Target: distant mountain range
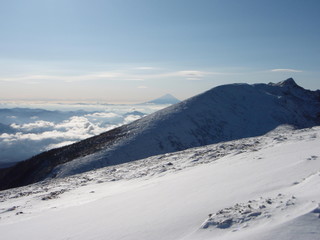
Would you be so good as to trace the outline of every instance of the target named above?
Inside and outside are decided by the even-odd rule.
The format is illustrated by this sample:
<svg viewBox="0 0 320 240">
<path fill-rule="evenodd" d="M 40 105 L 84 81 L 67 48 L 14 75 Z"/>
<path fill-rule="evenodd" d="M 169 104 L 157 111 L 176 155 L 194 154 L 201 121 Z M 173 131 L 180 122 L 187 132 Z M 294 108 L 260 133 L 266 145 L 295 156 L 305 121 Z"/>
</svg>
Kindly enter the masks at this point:
<svg viewBox="0 0 320 240">
<path fill-rule="evenodd" d="M 278 83 L 260 84 L 232 84 L 216 87 L 206 92 L 149 115 L 131 123 L 74 144 L 45 152 L 7 169 L 0 170 L 0 188 L 4 189 L 33 183 L 47 178 L 64 177 L 108 166 L 136 160 L 155 155 L 178 151 L 194 147 L 243 138 L 262 135 L 274 129 L 280 125 L 290 125 L 296 128 L 305 128 L 320 125 L 320 91 L 310 91 L 298 86 L 291 78 Z"/>
<path fill-rule="evenodd" d="M 181 101 L 173 96 L 174 95 L 168 94 L 166 94 L 162 96 L 153 100 L 143 103 L 146 104 L 175 104 Z"/>
</svg>

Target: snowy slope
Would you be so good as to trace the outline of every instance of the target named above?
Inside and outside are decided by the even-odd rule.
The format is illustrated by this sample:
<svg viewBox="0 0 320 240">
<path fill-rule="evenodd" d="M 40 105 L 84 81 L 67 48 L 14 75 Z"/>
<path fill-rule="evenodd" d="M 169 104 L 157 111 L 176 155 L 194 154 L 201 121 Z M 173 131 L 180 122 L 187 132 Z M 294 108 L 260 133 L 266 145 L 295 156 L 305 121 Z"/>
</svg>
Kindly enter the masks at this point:
<svg viewBox="0 0 320 240">
<path fill-rule="evenodd" d="M 140 159 L 155 155 L 178 151 L 194 147 L 242 138 L 262 135 L 282 124 L 289 124 L 297 128 L 311 127 L 320 124 L 320 92 L 306 90 L 296 85 L 292 79 L 275 84 L 233 84 L 216 87 L 204 93 L 162 110 L 129 124 L 97 136 L 66 147 L 50 151 L 37 156 L 26 162 L 20 164 L 15 168 L 6 172 L 0 172 L 0 184 L 4 187 L 20 186 L 50 177 L 63 177 L 103 167 Z"/>
<path fill-rule="evenodd" d="M 0 225 L 1 239 L 6 240 L 22 239 L 27 240 L 45 239 L 49 240 L 68 239 L 86 240 L 90 239 L 129 240 L 151 239 L 156 240 L 191 240 L 210 239 L 233 240 L 239 239 L 254 240 L 262 239 L 285 240 L 312 240 L 320 238 L 320 147 L 320 126 L 309 129 L 293 130 L 285 126 L 260 137 L 250 138 L 190 149 L 180 152 L 156 156 L 120 165 L 108 167 L 61 179 L 56 179 L 23 187 L 0 192 Z"/>
</svg>

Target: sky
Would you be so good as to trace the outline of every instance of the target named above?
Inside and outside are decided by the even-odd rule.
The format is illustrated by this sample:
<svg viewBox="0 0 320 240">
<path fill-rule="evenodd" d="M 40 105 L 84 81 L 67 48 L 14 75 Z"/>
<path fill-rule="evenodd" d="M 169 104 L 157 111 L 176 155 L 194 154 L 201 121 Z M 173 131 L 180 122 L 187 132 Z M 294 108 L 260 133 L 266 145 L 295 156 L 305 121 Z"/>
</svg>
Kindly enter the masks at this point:
<svg viewBox="0 0 320 240">
<path fill-rule="evenodd" d="M 320 89 L 320 27 L 320 0 L 314 0 L 174 0 L 6 0 L 0 0 L 0 101 L 22 100 L 35 101 L 95 101 L 113 103 L 130 103 L 143 102 L 169 93 L 182 100 L 222 84 L 246 82 L 251 84 L 256 83 L 278 82 L 292 76 L 301 87 L 313 90 Z"/>
</svg>

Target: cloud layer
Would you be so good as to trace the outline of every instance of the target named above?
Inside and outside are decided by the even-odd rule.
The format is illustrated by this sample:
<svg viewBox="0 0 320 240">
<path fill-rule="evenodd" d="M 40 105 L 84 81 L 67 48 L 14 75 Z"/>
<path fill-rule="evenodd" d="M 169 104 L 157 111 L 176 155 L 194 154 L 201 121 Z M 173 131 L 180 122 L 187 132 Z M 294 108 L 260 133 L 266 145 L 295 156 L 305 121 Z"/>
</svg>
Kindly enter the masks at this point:
<svg viewBox="0 0 320 240">
<path fill-rule="evenodd" d="M 49 150 L 53 148 L 64 146 L 89 137 L 93 136 L 138 119 L 148 113 L 155 111 L 157 108 L 152 109 L 152 105 L 149 109 L 144 108 L 145 112 L 141 112 L 134 109 L 126 108 L 115 105 L 113 110 L 109 109 L 106 111 L 101 110 L 97 111 L 52 111 L 21 108 L 9 109 L 0 109 L 0 140 L 0 167 L 6 166 L 10 163 L 12 163 L 26 159 L 43 151 Z"/>
</svg>

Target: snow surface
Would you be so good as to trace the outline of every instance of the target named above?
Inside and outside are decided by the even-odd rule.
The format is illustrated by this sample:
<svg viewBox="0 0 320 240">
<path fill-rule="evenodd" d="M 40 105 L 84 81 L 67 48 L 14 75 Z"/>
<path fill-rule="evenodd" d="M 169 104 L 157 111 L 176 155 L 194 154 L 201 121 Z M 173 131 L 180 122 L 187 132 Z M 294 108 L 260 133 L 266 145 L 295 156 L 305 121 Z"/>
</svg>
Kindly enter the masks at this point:
<svg viewBox="0 0 320 240">
<path fill-rule="evenodd" d="M 210 239 L 233 240 L 237 239 L 256 240 L 280 240 L 298 239 L 309 240 L 320 239 L 320 127 L 294 130 L 287 126 L 282 126 L 263 136 L 232 141 L 155 156 L 132 162 L 100 169 L 64 178 L 50 180 L 23 187 L 0 192 L 0 231 L 2 240 L 71 239 L 115 239 L 191 240 Z"/>
</svg>

